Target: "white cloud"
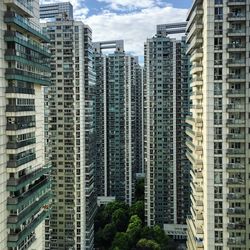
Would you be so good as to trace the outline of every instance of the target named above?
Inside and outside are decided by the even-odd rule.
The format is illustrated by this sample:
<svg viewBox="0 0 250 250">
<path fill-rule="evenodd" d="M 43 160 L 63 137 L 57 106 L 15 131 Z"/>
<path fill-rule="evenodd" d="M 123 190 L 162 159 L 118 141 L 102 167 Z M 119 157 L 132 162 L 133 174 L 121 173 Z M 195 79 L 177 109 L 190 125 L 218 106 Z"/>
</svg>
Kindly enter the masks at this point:
<svg viewBox="0 0 250 250">
<path fill-rule="evenodd" d="M 127 52 L 131 52 L 135 55 L 142 56 L 144 43 L 146 39 L 155 35 L 156 31 L 156 25 L 160 24 L 185 21 L 187 10 L 174 8 L 170 6 L 161 7 L 157 6 L 152 7 L 154 8 L 147 8 L 136 12 L 119 14 L 112 12 L 108 12 L 106 11 L 102 13 L 88 17 L 83 21 L 87 24 L 92 28 L 93 34 L 93 41 L 118 40 L 125 40 L 125 49 Z"/>
<path fill-rule="evenodd" d="M 138 1 L 134 0 L 97 0 L 100 2 L 104 2 L 110 5 L 109 6 L 109 7 L 114 10 L 131 10 L 141 8 L 150 8 L 154 6 L 159 5 L 161 4 L 161 0 L 142 0 Z"/>
</svg>

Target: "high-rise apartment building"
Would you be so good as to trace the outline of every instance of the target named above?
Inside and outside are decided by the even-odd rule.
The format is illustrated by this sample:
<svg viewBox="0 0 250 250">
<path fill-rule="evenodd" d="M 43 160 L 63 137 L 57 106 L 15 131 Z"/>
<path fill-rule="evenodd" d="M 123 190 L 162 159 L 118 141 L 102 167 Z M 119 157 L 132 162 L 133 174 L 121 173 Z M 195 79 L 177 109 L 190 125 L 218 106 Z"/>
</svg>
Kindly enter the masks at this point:
<svg viewBox="0 0 250 250">
<path fill-rule="evenodd" d="M 146 222 L 149 227 L 157 224 L 163 226 L 167 234 L 171 235 L 176 238 L 185 238 L 186 221 L 186 217 L 189 211 L 189 173 L 190 169 L 188 160 L 185 155 L 186 146 L 185 143 L 185 120 L 189 110 L 189 61 L 186 52 L 185 38 L 178 40 L 169 37 L 168 34 L 183 33 L 185 32 L 186 23 L 175 23 L 177 24 L 161 25 L 157 25 L 157 34 L 145 43 L 145 52 L 144 69 L 145 73 L 144 88 L 144 142 L 145 174 L 145 208 Z"/>
<path fill-rule="evenodd" d="M 51 166 L 45 161 L 44 154 L 44 128 L 43 87 L 50 84 L 49 52 L 44 44 L 48 42 L 48 38 L 40 29 L 38 20 L 39 10 L 38 0 L 31 1 L 3 0 L 0 3 L 0 18 L 1 22 L 0 33 L 0 51 L 1 65 L 0 76 L 1 80 L 0 95 L 0 122 L 0 162 L 1 166 L 0 175 L 0 190 L 1 194 L 0 211 L 1 218 L 0 223 L 0 250 L 25 249 L 31 249 L 44 250 L 44 219 L 49 214 L 51 197 L 50 188 L 50 181 L 48 175 Z"/>
<path fill-rule="evenodd" d="M 64 16 L 58 16 L 55 22 L 50 22 L 46 23 L 47 32 L 50 38 L 51 60 L 51 86 L 48 90 L 49 121 L 48 119 L 50 142 L 50 150 L 52 166 L 52 171 L 51 175 L 53 180 L 52 188 L 54 196 L 54 200 L 52 212 L 50 218 L 50 233 L 46 248 L 52 250 L 70 249 L 79 250 L 93 249 L 94 229 L 94 223 L 93 221 L 96 209 L 96 200 L 94 190 L 94 178 L 93 174 L 94 170 L 92 142 L 93 138 L 93 102 L 91 99 L 91 87 L 94 83 L 94 74 L 92 71 L 92 46 L 91 41 L 92 33 L 90 28 L 81 22 L 65 19 Z"/>
<path fill-rule="evenodd" d="M 56 3 L 44 4 L 40 5 L 40 17 L 41 19 L 48 18 L 55 18 L 59 15 L 63 15 L 69 19 L 73 20 L 73 7 L 71 3 L 69 2 L 58 2 L 60 3 Z"/>
<path fill-rule="evenodd" d="M 189 138 L 187 155 L 192 165 L 192 177 L 191 212 L 192 216 L 188 220 L 188 239 L 187 243 L 188 249 L 222 250 L 227 249 L 250 249 L 250 234 L 249 189 L 249 106 L 249 55 L 250 45 L 249 40 L 250 30 L 249 26 L 250 16 L 250 0 L 244 0 L 195 0 L 188 15 L 187 36 L 188 47 L 187 51 L 191 58 L 192 66 L 191 70 L 192 78 L 192 97 L 193 105 L 191 110 L 192 114 L 187 120 L 190 127 L 187 131 Z"/>
<path fill-rule="evenodd" d="M 115 196 L 116 199 L 125 201 L 129 204 L 132 204 L 136 173 L 141 167 L 138 156 L 141 132 L 139 127 L 137 104 L 141 100 L 137 96 L 139 94 L 141 83 L 141 69 L 135 57 L 128 55 L 124 52 L 124 48 L 123 41 L 110 41 L 94 43 L 94 66 L 97 78 L 96 85 L 96 125 L 97 151 L 96 160 L 96 183 L 97 191 L 99 196 Z M 116 49 L 113 53 L 107 55 L 101 52 L 106 49 Z"/>
</svg>

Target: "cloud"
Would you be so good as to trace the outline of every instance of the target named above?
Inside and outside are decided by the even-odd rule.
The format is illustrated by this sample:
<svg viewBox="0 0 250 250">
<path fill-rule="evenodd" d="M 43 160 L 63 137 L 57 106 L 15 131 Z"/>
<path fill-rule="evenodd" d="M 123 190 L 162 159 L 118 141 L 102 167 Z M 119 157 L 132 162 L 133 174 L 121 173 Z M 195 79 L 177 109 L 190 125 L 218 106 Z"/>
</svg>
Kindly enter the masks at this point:
<svg viewBox="0 0 250 250">
<path fill-rule="evenodd" d="M 57 3 L 64 2 L 68 1 L 69 2 L 73 5 L 74 13 L 75 18 L 83 20 L 81 19 L 84 19 L 86 17 L 89 11 L 89 10 L 86 6 L 84 2 L 86 1 L 84 0 L 40 0 L 40 4 L 46 4 Z"/>
<path fill-rule="evenodd" d="M 138 11 L 130 13 L 117 13 L 108 11 L 95 15 L 89 17 L 84 20 L 83 21 L 91 27 L 93 32 L 93 41 L 118 40 L 125 40 L 125 50 L 139 56 L 143 56 L 144 44 L 146 39 L 154 36 L 156 32 L 156 25 L 160 24 L 185 21 L 186 17 L 187 11 L 186 9 L 179 9 L 168 6 L 163 7 L 155 6 L 154 7 L 142 9 Z"/>
<path fill-rule="evenodd" d="M 99 2 L 103 2 L 108 4 L 111 9 L 116 10 L 127 10 L 125 11 L 132 10 L 146 8 L 150 8 L 155 6 L 158 5 L 162 5 L 164 4 L 160 1 L 162 0 L 142 0 L 138 1 L 134 0 L 98 0 Z"/>
</svg>

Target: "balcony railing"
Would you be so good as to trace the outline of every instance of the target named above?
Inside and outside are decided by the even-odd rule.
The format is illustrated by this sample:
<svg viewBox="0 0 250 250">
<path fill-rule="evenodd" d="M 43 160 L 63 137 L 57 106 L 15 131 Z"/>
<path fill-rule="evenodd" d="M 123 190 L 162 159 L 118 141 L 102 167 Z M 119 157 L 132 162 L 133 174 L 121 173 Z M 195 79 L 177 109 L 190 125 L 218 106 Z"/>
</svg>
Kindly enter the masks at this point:
<svg viewBox="0 0 250 250">
<path fill-rule="evenodd" d="M 232 155 L 237 154 L 245 154 L 245 150 L 240 148 L 228 148 L 227 150 L 227 154 L 234 154 Z"/>
<path fill-rule="evenodd" d="M 245 4 L 246 2 L 246 0 L 228 0 L 228 4 L 232 3 L 233 4 L 237 4 L 237 3 L 241 4 Z"/>
<path fill-rule="evenodd" d="M 8 197 L 7 200 L 7 209 L 10 210 L 15 210 L 23 208 L 24 205 L 27 205 L 31 203 L 38 197 L 39 197 L 43 194 L 45 190 L 48 190 L 50 186 L 50 182 L 48 178 L 43 178 L 42 176 L 42 179 L 37 183 L 33 184 L 33 186 L 27 191 L 18 196 L 14 197 Z"/>
<path fill-rule="evenodd" d="M 42 85 L 46 85 L 46 86 L 50 84 L 50 78 L 47 76 L 37 74 L 26 71 L 21 70 L 17 69 L 15 69 L 7 68 L 5 73 L 7 81 L 8 80 L 18 80 L 23 81 L 40 84 Z"/>
<path fill-rule="evenodd" d="M 228 36 L 229 35 L 231 34 L 236 35 L 234 34 L 240 35 L 244 35 L 246 33 L 246 29 L 236 29 L 231 28 L 227 29 Z"/>
<path fill-rule="evenodd" d="M 245 166 L 243 164 L 239 163 L 228 163 L 227 165 L 227 169 L 231 170 L 235 170 L 233 169 L 237 170 L 241 169 L 245 169 Z"/>
<path fill-rule="evenodd" d="M 31 49 L 40 53 L 45 56 L 49 57 L 50 56 L 50 52 L 48 48 L 47 47 L 32 40 L 14 31 L 6 31 L 5 33 L 4 40 L 7 42 L 15 42 Z"/>
<path fill-rule="evenodd" d="M 36 159 L 36 154 L 34 153 L 29 155 L 28 155 L 22 158 L 18 159 L 9 160 L 7 163 L 7 167 L 9 168 L 13 168 L 18 167 L 22 165 L 27 163 Z"/>
<path fill-rule="evenodd" d="M 6 112 L 24 112 L 35 111 L 35 106 L 30 105 L 28 106 L 19 106 L 11 105 L 7 105 L 6 108 Z"/>
<path fill-rule="evenodd" d="M 6 11 L 4 17 L 4 22 L 9 24 L 13 23 L 18 26 L 27 31 L 31 34 L 36 36 L 41 39 L 45 42 L 49 42 L 50 41 L 48 36 L 43 33 L 42 29 L 41 29 L 33 23 L 32 23 L 27 19 L 26 19 L 14 12 L 8 11 Z"/>
<path fill-rule="evenodd" d="M 7 144 L 7 149 L 16 149 L 27 146 L 33 144 L 37 143 L 36 142 L 36 138 L 32 138 L 22 141 L 9 141 Z"/>
<path fill-rule="evenodd" d="M 233 134 L 227 134 L 227 139 L 245 139 L 245 135 L 243 133 L 241 134 L 237 134 L 231 133 Z"/>
<path fill-rule="evenodd" d="M 246 48 L 246 44 L 244 43 L 229 43 L 227 46 L 228 49 L 245 49 Z"/>
<path fill-rule="evenodd" d="M 232 103 L 233 104 L 228 104 L 227 106 L 227 110 L 241 110 L 239 111 L 244 112 L 245 108 L 245 106 L 240 104 L 236 104 Z"/>
<path fill-rule="evenodd" d="M 9 87 L 6 87 L 6 93 L 12 93 L 25 94 L 29 94 L 33 95 L 35 94 L 35 90 L 31 88 L 23 88 L 11 86 L 7 86 Z"/>
<path fill-rule="evenodd" d="M 28 207 L 19 214 L 17 215 L 9 215 L 7 219 L 7 227 L 11 229 L 15 229 L 19 228 L 21 224 L 25 222 L 27 219 L 31 218 L 36 214 L 38 213 L 42 206 L 46 205 L 49 201 L 51 197 L 51 195 L 49 194 L 45 194 L 45 195 L 41 197 L 30 206 Z"/>
<path fill-rule="evenodd" d="M 227 211 L 228 214 L 245 214 L 245 212 L 246 212 L 244 208 L 238 207 L 234 207 L 232 208 L 228 208 Z"/>
<path fill-rule="evenodd" d="M 8 123 L 6 127 L 6 129 L 11 131 L 16 130 L 26 129 L 29 128 L 36 127 L 36 123 L 33 121 L 25 123 L 12 124 L 10 124 Z"/>
<path fill-rule="evenodd" d="M 228 17 L 229 21 L 231 19 L 245 19 L 246 17 L 246 13 L 242 12 L 230 12 L 232 13 L 228 13 Z"/>
<path fill-rule="evenodd" d="M 244 184 L 244 179 L 242 178 L 228 178 L 227 180 L 227 184 L 242 184 L 240 185 Z"/>
<path fill-rule="evenodd" d="M 243 119 L 237 119 L 229 118 L 231 119 L 227 119 L 226 124 L 229 125 L 244 125 L 245 124 L 245 120 Z"/>
<path fill-rule="evenodd" d="M 227 77 L 228 80 L 245 80 L 246 76 L 242 74 L 228 74 Z"/>
<path fill-rule="evenodd" d="M 246 194 L 236 193 L 228 193 L 227 195 L 227 199 L 230 200 L 242 200 L 240 199 L 244 200 L 246 196 L 244 195 Z"/>
<path fill-rule="evenodd" d="M 7 181 L 7 190 L 10 191 L 14 191 L 12 192 L 19 190 L 23 187 L 29 184 L 33 181 L 39 178 L 43 175 L 48 173 L 51 169 L 51 164 L 49 163 L 42 168 L 40 168 L 30 173 L 25 175 L 18 178 L 10 177 Z"/>
<path fill-rule="evenodd" d="M 15 232 L 11 232 L 8 236 L 7 246 L 11 248 L 16 248 L 25 238 L 29 236 L 42 221 L 49 215 L 50 211 L 51 210 L 45 210 L 35 218 L 30 224 L 26 226 L 24 230 L 14 233 Z"/>
<path fill-rule="evenodd" d="M 8 61 L 17 61 L 23 63 L 28 64 L 39 69 L 43 70 L 47 72 L 50 72 L 50 68 L 48 58 L 46 57 L 39 57 L 41 58 L 35 57 L 26 53 L 24 53 L 18 50 L 12 49 L 7 49 L 5 52 L 5 60 Z"/>
<path fill-rule="evenodd" d="M 241 222 L 237 223 L 228 223 L 227 228 L 231 230 L 236 229 L 243 229 L 243 231 L 246 227 L 245 223 L 239 223 Z"/>
<path fill-rule="evenodd" d="M 227 242 L 228 246 L 235 245 L 239 246 L 237 245 L 240 245 L 241 246 L 246 244 L 246 240 L 241 238 L 235 237 L 229 237 Z"/>
<path fill-rule="evenodd" d="M 245 61 L 247 60 L 243 59 L 229 58 L 227 61 L 228 64 L 238 64 L 243 65 L 247 62 Z"/>
<path fill-rule="evenodd" d="M 235 95 L 233 94 L 237 95 L 242 94 L 240 95 L 245 94 L 245 90 L 243 89 L 228 89 L 226 93 L 229 95 Z"/>
</svg>

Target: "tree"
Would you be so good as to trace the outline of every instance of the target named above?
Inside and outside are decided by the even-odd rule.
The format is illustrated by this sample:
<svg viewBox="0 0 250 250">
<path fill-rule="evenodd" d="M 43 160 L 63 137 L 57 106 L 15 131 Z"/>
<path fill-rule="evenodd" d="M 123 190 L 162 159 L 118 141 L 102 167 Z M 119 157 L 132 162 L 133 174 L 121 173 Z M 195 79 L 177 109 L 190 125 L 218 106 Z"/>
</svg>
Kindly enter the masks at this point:
<svg viewBox="0 0 250 250">
<path fill-rule="evenodd" d="M 114 250 L 129 250 L 131 249 L 130 246 L 128 235 L 124 232 L 118 232 L 118 234 L 117 232 L 113 241 L 111 249 Z"/>
<path fill-rule="evenodd" d="M 144 221 L 144 201 L 138 201 L 133 204 L 132 205 L 129 210 L 129 214 L 131 218 L 132 215 L 138 215 L 142 222 Z"/>
<path fill-rule="evenodd" d="M 109 245 L 110 241 L 111 243 L 116 233 L 116 228 L 114 224 L 112 223 L 108 224 L 107 224 L 104 228 L 102 232 L 102 237 Z"/>
<path fill-rule="evenodd" d="M 121 208 L 120 208 L 116 210 L 115 210 L 112 215 L 112 222 L 115 226 L 117 230 L 117 231 L 122 232 L 120 231 L 125 231 L 128 225 L 128 219 L 129 221 L 128 213 L 125 209 Z"/>
<path fill-rule="evenodd" d="M 126 232 L 129 238 L 131 243 L 136 243 L 138 240 L 140 236 L 140 234 L 142 227 L 142 222 L 140 218 L 136 215 L 133 215 L 130 219 L 128 227 Z"/>
<path fill-rule="evenodd" d="M 141 180 L 137 180 L 135 188 L 135 201 L 144 201 L 144 179 L 139 179 Z"/>
<path fill-rule="evenodd" d="M 160 245 L 156 242 L 152 240 L 142 239 L 141 240 L 140 239 L 136 245 L 137 248 L 135 249 L 140 250 L 161 250 L 161 249 Z"/>
</svg>

